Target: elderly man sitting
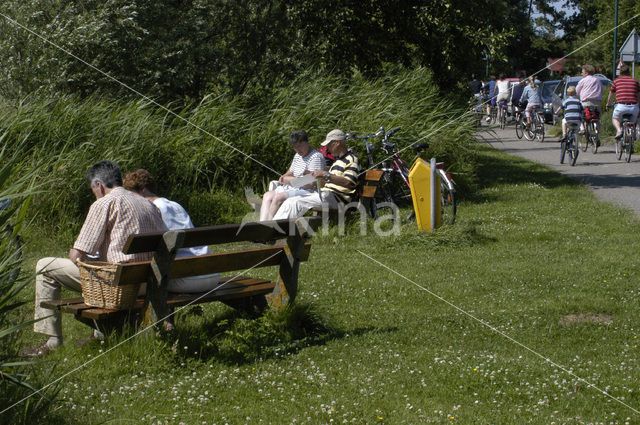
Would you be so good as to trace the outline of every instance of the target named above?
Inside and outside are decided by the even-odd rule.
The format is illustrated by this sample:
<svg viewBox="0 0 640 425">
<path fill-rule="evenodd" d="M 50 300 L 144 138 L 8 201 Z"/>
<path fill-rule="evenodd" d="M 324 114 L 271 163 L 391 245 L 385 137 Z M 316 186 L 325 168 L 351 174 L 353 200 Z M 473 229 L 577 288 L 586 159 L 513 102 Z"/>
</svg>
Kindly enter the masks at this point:
<svg viewBox="0 0 640 425">
<path fill-rule="evenodd" d="M 342 204 L 348 204 L 354 196 L 360 170 L 358 158 L 346 148 L 346 136 L 344 132 L 336 129 L 329 132 L 321 146 L 326 146 L 331 154 L 335 156 L 336 160 L 328 171 L 322 170 L 312 170 L 312 175 L 317 178 L 324 178 L 325 186 L 319 191 L 306 196 L 296 196 L 286 199 L 275 215 L 274 220 L 295 218 L 301 216 L 311 208 L 326 206 L 330 209 L 336 209 Z"/>
<path fill-rule="evenodd" d="M 116 163 L 106 160 L 95 163 L 88 171 L 86 179 L 96 199 L 90 208 L 78 237 L 69 253 L 69 258 L 60 258 L 48 257 L 39 260 L 36 266 L 35 305 L 35 316 L 34 331 L 48 336 L 47 340 L 35 348 L 22 350 L 20 354 L 24 356 L 39 356 L 47 354 L 62 345 L 63 339 L 60 312 L 41 307 L 41 302 L 60 299 L 62 287 L 81 293 L 80 276 L 76 262 L 93 255 L 100 260 L 115 263 L 149 260 L 153 253 L 123 254 L 123 247 L 129 235 L 164 230 L 160 210 L 150 202 L 122 187 L 122 178 L 120 168 Z"/>
</svg>

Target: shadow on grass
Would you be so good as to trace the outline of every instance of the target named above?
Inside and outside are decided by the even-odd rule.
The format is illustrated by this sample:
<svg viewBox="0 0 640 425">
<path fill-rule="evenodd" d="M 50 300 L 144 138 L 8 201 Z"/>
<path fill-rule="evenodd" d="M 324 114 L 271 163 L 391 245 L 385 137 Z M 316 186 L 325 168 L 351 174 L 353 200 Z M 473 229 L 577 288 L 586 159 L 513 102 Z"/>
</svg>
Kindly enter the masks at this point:
<svg viewBox="0 0 640 425">
<path fill-rule="evenodd" d="M 538 184 L 545 187 L 550 188 L 569 185 L 578 185 L 575 181 L 557 172 L 547 168 L 541 165 L 518 157 L 508 156 L 489 147 L 481 146 L 478 153 L 477 182 L 479 188 L 487 188 L 502 184 L 522 184 L 529 183 Z"/>
<path fill-rule="evenodd" d="M 307 347 L 322 345 L 329 341 L 374 332 L 394 332 L 398 328 L 364 328 L 347 331 L 341 330 L 330 324 L 328 320 L 322 317 L 313 305 L 296 303 L 279 311 L 268 310 L 261 316 L 255 317 L 238 310 L 228 310 L 212 319 L 196 320 L 192 316 L 202 315 L 202 310 L 196 307 L 188 310 L 177 322 L 176 332 L 166 337 L 171 346 L 176 361 L 180 362 L 187 358 L 203 361 L 215 360 L 236 365 L 272 358 L 285 357 Z"/>
</svg>

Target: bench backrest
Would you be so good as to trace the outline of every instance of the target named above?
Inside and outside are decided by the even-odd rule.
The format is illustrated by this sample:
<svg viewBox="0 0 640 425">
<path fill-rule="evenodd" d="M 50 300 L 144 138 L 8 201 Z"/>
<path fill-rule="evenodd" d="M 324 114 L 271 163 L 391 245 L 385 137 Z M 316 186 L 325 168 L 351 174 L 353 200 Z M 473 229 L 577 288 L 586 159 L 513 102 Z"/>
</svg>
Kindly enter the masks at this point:
<svg viewBox="0 0 640 425">
<path fill-rule="evenodd" d="M 321 222 L 319 216 L 294 220 L 287 219 L 267 222 L 254 222 L 213 226 L 180 230 L 184 237 L 178 247 L 189 247 L 247 241 L 268 242 L 286 238 L 290 239 L 286 245 L 274 246 L 245 250 L 217 253 L 194 257 L 169 258 L 169 278 L 196 276 L 213 273 L 221 273 L 246 269 L 280 265 L 284 257 L 291 254 L 293 246 L 298 261 L 307 261 L 311 244 L 302 242 L 309 232 L 317 230 Z M 123 285 L 144 282 L 153 271 L 153 261 L 158 262 L 158 254 L 166 250 L 165 231 L 142 234 L 130 235 L 123 250 L 125 254 L 148 252 L 155 252 L 156 258 L 149 261 L 125 263 L 118 266 L 115 279 L 118 285 Z"/>
<path fill-rule="evenodd" d="M 271 247 L 259 248 L 248 250 L 218 253 L 194 257 L 186 257 L 176 258 L 173 262 L 169 276 L 171 278 L 178 278 L 203 275 L 213 273 L 222 273 L 247 269 L 274 266 L 280 265 L 286 253 L 286 246 L 273 246 Z M 147 261 L 119 264 L 115 279 L 118 285 L 124 285 L 145 282 L 152 271 L 151 260 Z M 299 261 L 307 261 L 310 251 L 310 243 L 305 243 Z"/>
<path fill-rule="evenodd" d="M 366 170 L 358 191 L 361 198 L 372 198 L 374 197 L 381 178 L 384 172 L 380 170 L 375 170 Z"/>
<path fill-rule="evenodd" d="M 186 248 L 205 245 L 211 245 L 247 241 L 264 242 L 282 239 L 294 235 L 296 231 L 296 225 L 309 226 L 300 230 L 304 233 L 311 229 L 316 230 L 321 220 L 311 219 L 295 221 L 286 219 L 273 221 L 220 225 L 188 229 L 184 229 L 184 240 L 180 247 Z M 167 232 L 162 231 L 150 233 L 130 235 L 122 251 L 127 254 L 158 251 L 163 243 L 163 235 Z"/>
</svg>

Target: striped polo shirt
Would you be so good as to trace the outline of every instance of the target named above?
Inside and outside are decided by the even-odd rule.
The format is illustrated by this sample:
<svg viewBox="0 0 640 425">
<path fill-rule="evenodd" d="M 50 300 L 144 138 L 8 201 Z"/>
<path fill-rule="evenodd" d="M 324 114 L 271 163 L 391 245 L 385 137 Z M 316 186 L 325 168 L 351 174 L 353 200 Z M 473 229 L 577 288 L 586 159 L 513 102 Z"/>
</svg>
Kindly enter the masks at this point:
<svg viewBox="0 0 640 425">
<path fill-rule="evenodd" d="M 329 170 L 329 174 L 346 178 L 355 184 L 352 188 L 348 188 L 331 183 L 327 183 L 322 189 L 322 191 L 328 191 L 333 193 L 339 201 L 346 204 L 350 202 L 356 190 L 356 186 L 358 182 L 358 175 L 360 171 L 358 158 L 351 152 L 347 152 L 344 156 L 338 157 Z"/>
<path fill-rule="evenodd" d="M 160 211 L 153 203 L 139 195 L 120 187 L 114 187 L 109 193 L 94 202 L 91 206 L 79 235 L 73 246 L 76 249 L 92 255 L 99 254 L 99 260 L 115 263 L 150 260 L 154 253 L 142 253 L 125 255 L 122 251 L 127 239 L 131 234 L 144 233 L 165 230 Z"/>
<path fill-rule="evenodd" d="M 321 153 L 314 149 L 313 148 L 307 156 L 303 157 L 297 153 L 295 154 L 291 164 L 290 169 L 294 177 L 299 177 L 303 175 L 305 171 L 321 170 L 325 170 L 325 161 L 324 157 Z"/>
<path fill-rule="evenodd" d="M 616 94 L 616 103 L 622 103 L 632 104 L 639 103 L 640 83 L 631 77 L 626 75 L 622 75 L 615 80 L 611 87 L 610 92 Z"/>
<path fill-rule="evenodd" d="M 563 102 L 562 107 L 564 110 L 564 117 L 567 122 L 574 123 L 580 123 L 582 119 L 582 115 L 583 107 L 580 101 L 574 96 L 571 96 L 566 98 Z"/>
</svg>

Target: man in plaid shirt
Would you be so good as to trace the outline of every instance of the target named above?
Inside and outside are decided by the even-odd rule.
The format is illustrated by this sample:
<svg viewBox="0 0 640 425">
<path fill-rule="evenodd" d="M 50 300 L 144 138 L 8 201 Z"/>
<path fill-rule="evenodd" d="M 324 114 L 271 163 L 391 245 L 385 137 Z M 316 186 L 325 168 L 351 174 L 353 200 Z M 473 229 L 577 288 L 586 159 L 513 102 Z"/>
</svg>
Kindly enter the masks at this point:
<svg viewBox="0 0 640 425">
<path fill-rule="evenodd" d="M 129 235 L 164 230 L 161 214 L 157 207 L 144 198 L 123 188 L 121 172 L 118 164 L 106 160 L 95 163 L 87 172 L 87 182 L 97 199 L 91 206 L 78 237 L 69 253 L 69 258 L 59 258 L 49 257 L 39 260 L 36 267 L 35 310 L 35 319 L 41 319 L 34 324 L 34 331 L 49 336 L 48 340 L 35 348 L 22 350 L 20 354 L 24 356 L 38 356 L 47 354 L 63 344 L 60 312 L 40 307 L 40 302 L 60 299 L 62 287 L 81 293 L 79 272 L 76 262 L 90 257 L 94 259 L 115 263 L 149 260 L 153 253 L 125 255 L 122 250 Z"/>
</svg>

